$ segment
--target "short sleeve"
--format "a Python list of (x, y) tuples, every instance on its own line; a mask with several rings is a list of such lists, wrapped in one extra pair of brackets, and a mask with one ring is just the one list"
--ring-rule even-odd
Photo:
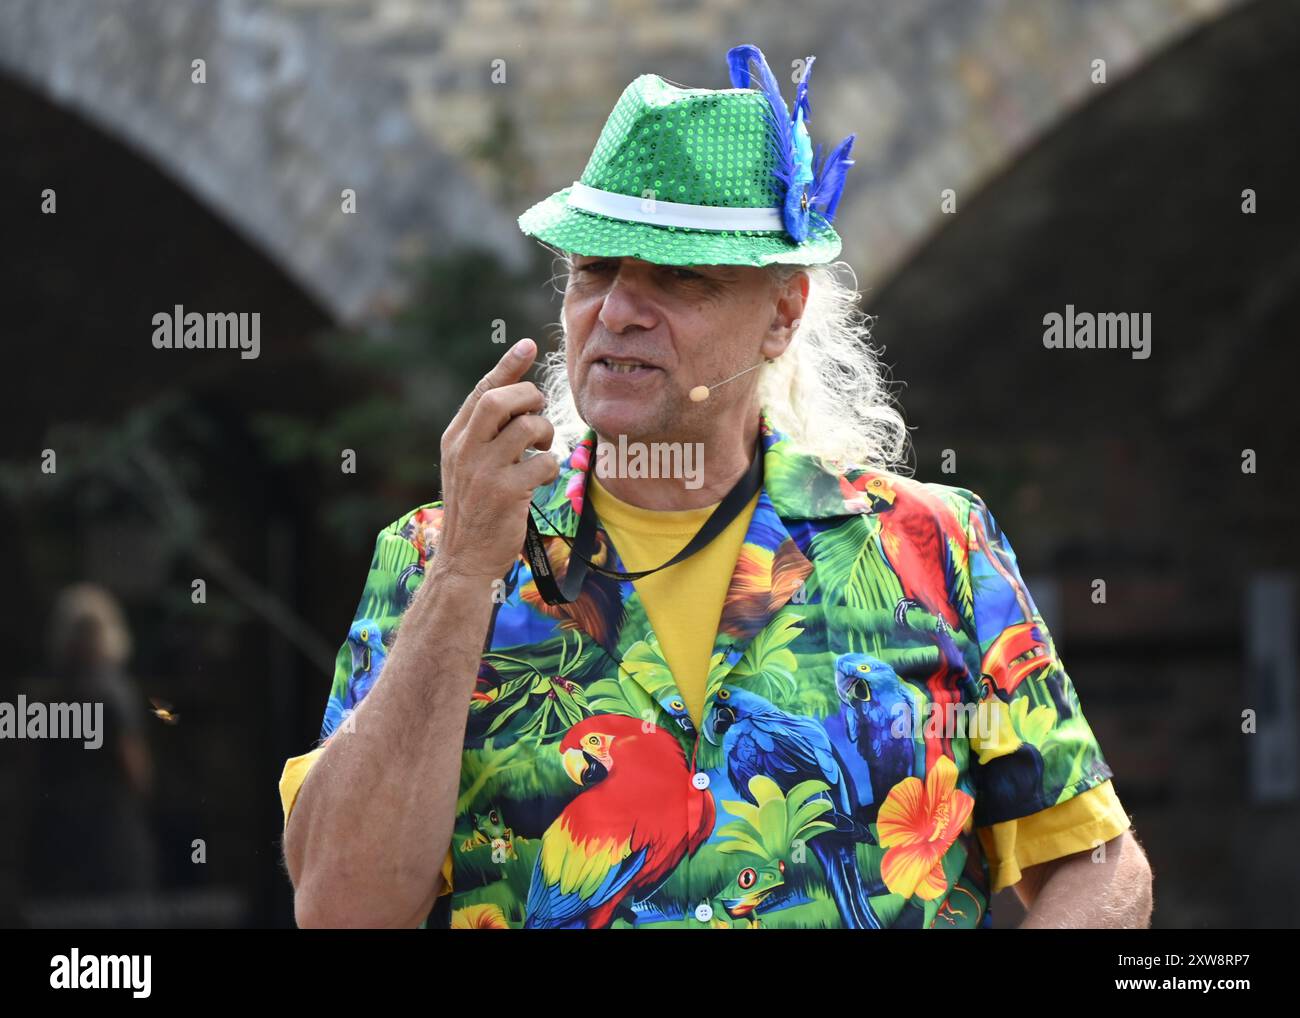
[(972, 780), (977, 798), (972, 821), (976, 827), (987, 827), (1050, 809), (1114, 777), (1082, 710), (1080, 700), (1022, 575), (1012, 545), (981, 498), (972, 492), (966, 525), (967, 561), (972, 624), (980, 655), (979, 708), (969, 738)]
[[(348, 718), (379, 680), (395, 638), (401, 618), (422, 581), (429, 558), (435, 555), (443, 516), (441, 500), (418, 507), (382, 529), (377, 536), (363, 591), (347, 634), (336, 656), (332, 682), (322, 721), (320, 743), (308, 753), (286, 760), (280, 780), (279, 789), (285, 824), (310, 769), (316, 763), (330, 737), (340, 730), (346, 731)], [(452, 890), (452, 854), (449, 849), (442, 868), (444, 894)]]
[(1112, 782), (1108, 780), (1061, 803), (1025, 817), (977, 829), (987, 859), (993, 894), (1019, 882), (1026, 868), (1077, 853), (1093, 850), (1098, 844), (1108, 842), (1130, 828), (1130, 820), (1119, 799)]
[(325, 747), (321, 745), (305, 754), (286, 760), (279, 783), (279, 790), (285, 826), (307, 774)]

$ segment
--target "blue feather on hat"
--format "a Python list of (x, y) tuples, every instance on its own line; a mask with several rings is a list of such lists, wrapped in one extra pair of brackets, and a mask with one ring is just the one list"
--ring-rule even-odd
[(854, 162), (848, 157), (856, 135), (850, 134), (822, 161), (820, 143), (814, 154), (807, 126), (810, 116), (809, 78), (815, 57), (808, 58), (796, 90), (795, 108), (792, 116), (783, 97), (778, 83), (759, 48), (750, 44), (741, 44), (728, 51), (728, 64), (733, 88), (753, 88), (750, 62), (757, 64), (758, 87), (768, 100), (769, 107), (765, 117), (769, 126), (769, 142), (774, 160), (773, 174), (783, 195), (782, 215), (786, 231), (800, 244), (809, 236), (811, 217), (816, 216), (829, 224), (833, 221), (844, 184), (847, 170)]

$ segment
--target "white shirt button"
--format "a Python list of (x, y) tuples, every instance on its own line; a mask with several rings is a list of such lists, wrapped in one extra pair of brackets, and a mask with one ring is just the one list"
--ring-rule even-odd
[(695, 909), (695, 916), (698, 921), (702, 923), (707, 923), (713, 918), (713, 911), (710, 905), (706, 903), (702, 903)]
[(693, 787), (699, 790), (703, 790), (709, 787), (710, 781), (708, 774), (704, 772), (696, 772), (692, 778)]

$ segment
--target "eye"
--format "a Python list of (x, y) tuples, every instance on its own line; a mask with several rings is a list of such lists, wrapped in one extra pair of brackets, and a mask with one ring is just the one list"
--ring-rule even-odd
[(870, 666), (865, 663), (860, 663), (857, 667), (857, 671), (867, 672), (870, 670)]
[(746, 868), (738, 875), (738, 884), (740, 888), (746, 890), (754, 886), (757, 880), (757, 872), (752, 868)]
[(671, 708), (675, 711), (680, 711), (684, 709), (684, 703), (680, 700), (675, 700), (671, 702)]
[(600, 745), (600, 741), (599, 737), (595, 735), (592, 735), (587, 738), (587, 742), (589, 746), (593, 747), (597, 747)]
[(691, 270), (679, 267), (675, 267), (671, 272), (676, 278), (684, 280), (691, 280), (704, 278), (702, 274)]
[(363, 628), (360, 633), (360, 638), (362, 642), (367, 642), (369, 633), (367, 628)]
[(725, 689), (720, 689), (717, 694), (718, 699), (724, 701), (730, 699), (730, 692)]
[(489, 815), (490, 821), (495, 824), (495, 823), (499, 823), (499, 818), (497, 812), (494, 810), (492, 810)]
[(575, 271), (579, 273), (598, 272), (605, 270), (611, 265), (610, 261), (606, 260), (599, 260), (575, 266)]

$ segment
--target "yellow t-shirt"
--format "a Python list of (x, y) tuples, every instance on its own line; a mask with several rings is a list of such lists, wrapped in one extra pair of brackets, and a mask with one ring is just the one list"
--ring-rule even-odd
[[(692, 721), (700, 729), (709, 666), (727, 589), (760, 494), (756, 494), (723, 532), (686, 560), (633, 582)], [(593, 507), (623, 561), (624, 571), (633, 572), (658, 566), (676, 554), (704, 524), (719, 503), (696, 509), (660, 511), (643, 509), (620, 500), (603, 488), (593, 472), (588, 483)]]

